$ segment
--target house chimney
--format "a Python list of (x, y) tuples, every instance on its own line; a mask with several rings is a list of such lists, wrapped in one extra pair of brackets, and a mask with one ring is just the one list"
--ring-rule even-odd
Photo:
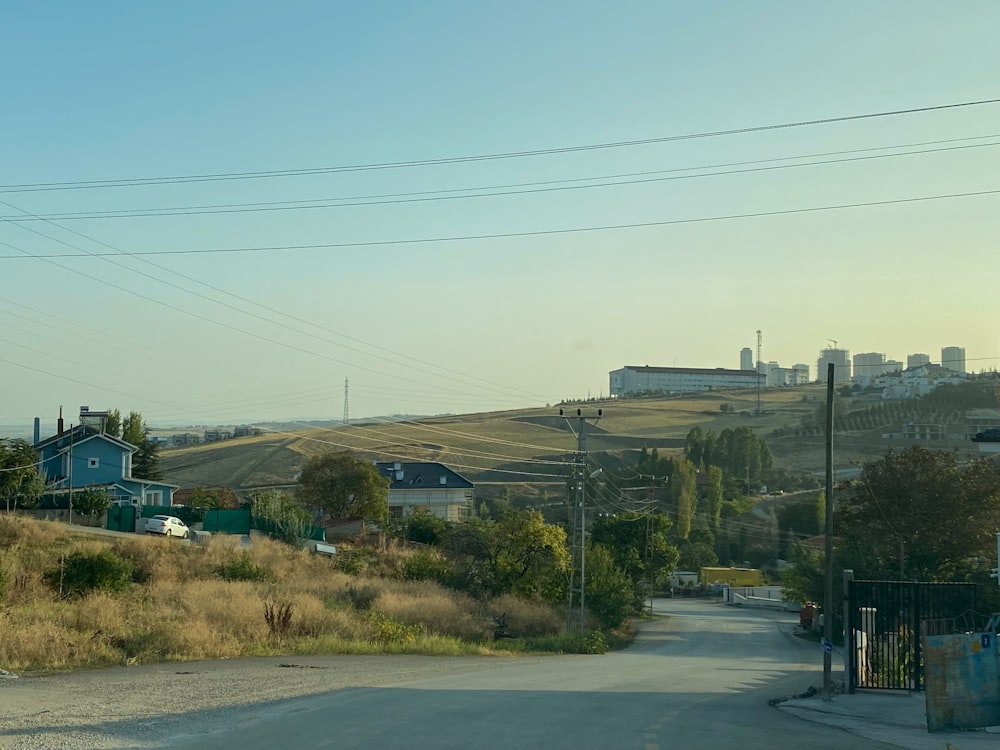
[(36, 416), (34, 419), (33, 436), (33, 444), (36, 445), (40, 442), (40, 418)]
[(59, 408), (59, 415), (57, 423), (57, 435), (61, 437), (64, 433), (64, 422), (62, 412), (62, 405)]

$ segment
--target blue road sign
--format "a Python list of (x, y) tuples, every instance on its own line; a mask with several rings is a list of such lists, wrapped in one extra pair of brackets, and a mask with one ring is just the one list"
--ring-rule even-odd
[(832, 653), (833, 649), (833, 643), (825, 639), (826, 638), (821, 638), (820, 642), (823, 650), (826, 653)]

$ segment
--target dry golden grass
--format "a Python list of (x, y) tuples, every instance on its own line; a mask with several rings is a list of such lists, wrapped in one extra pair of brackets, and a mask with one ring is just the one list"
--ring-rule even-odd
[[(0, 560), (7, 586), (0, 601), (0, 667), (13, 670), (61, 669), (162, 661), (225, 658), (268, 653), (377, 653), (466, 654), (487, 651), (493, 616), (503, 609), (525, 634), (558, 632), (562, 623), (552, 609), (508, 597), (488, 605), (433, 583), (397, 580), (403, 559), (413, 553), (401, 545), (389, 544), (363, 578), (338, 571), (331, 559), (314, 555), (262, 537), (246, 548), (236, 539), (217, 536), (204, 546), (146, 537), (108, 539), (67, 533), (58, 524), (0, 515)], [(61, 600), (42, 577), (47, 570), (57, 569), (62, 559), (76, 552), (92, 553), (109, 548), (134, 565), (136, 582), (125, 593), (94, 592)], [(219, 568), (239, 554), (267, 572), (267, 580), (223, 580)], [(287, 629), (276, 633), (264, 619), (267, 604), (289, 607), (291, 614)], [(403, 638), (380, 639), (388, 623), (397, 623)]]
[(558, 633), (565, 625), (565, 612), (557, 610), (551, 606), (540, 602), (526, 600), (510, 595), (503, 595), (491, 601), (489, 609), (493, 616), (506, 615), (508, 630), (517, 637), (533, 637)]
[(492, 631), (492, 621), (488, 620), (480, 605), (471, 598), (457, 592), (448, 591), (433, 583), (421, 582), (400, 585), (385, 588), (371, 607), (399, 622), (420, 626), (427, 634), (451, 636), (465, 640), (479, 641), (485, 639)]

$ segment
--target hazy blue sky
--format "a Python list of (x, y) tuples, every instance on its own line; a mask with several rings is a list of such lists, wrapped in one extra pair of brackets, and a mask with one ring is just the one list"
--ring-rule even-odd
[[(49, 190), (24, 185), (380, 164), (646, 139), (971, 101), (1000, 97), (1000, 4), (993, 2), (718, 3), (440, 2), (7, 2), (0, 5), (0, 58), (5, 72), (0, 111), (0, 426), (87, 405), (141, 410), (154, 426), (342, 414), (344, 377), (350, 377), (351, 415), (461, 412), (533, 405), (608, 391), (608, 372), (625, 364), (737, 368), (739, 351), (764, 330), (764, 359), (811, 365), (830, 338), (854, 353), (880, 350), (895, 359), (965, 345), (972, 370), (999, 366), (1000, 195), (626, 229), (443, 242), (224, 253), (129, 256), (134, 253), (389, 241), (505, 234), (679, 220), (1000, 190), (1000, 104), (807, 127), (538, 156), (285, 177)], [(148, 209), (325, 200), (369, 205), (182, 215), (23, 221), (26, 216)], [(567, 190), (536, 191), (640, 172), (689, 178)], [(918, 154), (699, 177), (712, 172), (931, 150)], [(358, 197), (478, 188), (518, 195), (468, 197), (460, 191), (391, 199)]]

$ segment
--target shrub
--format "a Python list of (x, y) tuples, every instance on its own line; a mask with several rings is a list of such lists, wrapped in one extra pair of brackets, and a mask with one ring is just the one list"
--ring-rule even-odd
[(44, 575), (44, 580), (64, 598), (73, 595), (81, 595), (91, 590), (106, 591), (123, 591), (131, 585), (133, 576), (133, 566), (108, 548), (95, 553), (76, 552), (64, 559), (59, 567), (48, 570)]
[(216, 573), (226, 581), (271, 582), (275, 580), (273, 574), (265, 568), (254, 563), (250, 555), (246, 550), (236, 554), (226, 562), (216, 568)]
[(364, 572), (369, 567), (369, 552), (363, 549), (356, 550), (339, 550), (334, 559), (336, 568), (341, 571), (356, 576)]
[(404, 580), (415, 581), (429, 580), (444, 584), (448, 582), (452, 575), (452, 568), (448, 561), (435, 551), (429, 550), (419, 550), (405, 559), (402, 564), (402, 576)]

